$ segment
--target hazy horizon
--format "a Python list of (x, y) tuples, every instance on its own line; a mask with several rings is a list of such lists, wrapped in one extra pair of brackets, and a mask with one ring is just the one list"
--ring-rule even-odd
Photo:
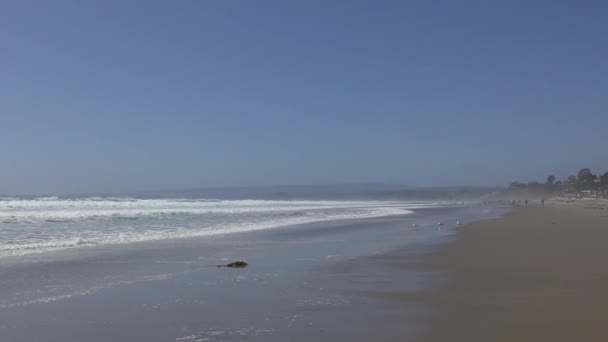
[(597, 173), (608, 171), (608, 157), (605, 153), (608, 100), (607, 4), (593, 0), (579, 6), (561, 0), (529, 3), (423, 2), (372, 1), (324, 2), (241, 1), (171, 2), (54, 1), (37, 2), (7, 2), (0, 13), (2, 50), (0, 63), (0, 195), (123, 193), (175, 189), (293, 185), (381, 183), (408, 186), (506, 186), (513, 181), (543, 181), (551, 174), (562, 180), (585, 166)]
[(411, 186), (399, 184), (390, 184), (375, 182), (367, 182), (363, 183), (307, 184), (285, 184), (242, 186), (220, 186), (198, 187), (164, 188), (109, 192), (66, 192), (44, 193), (35, 192), (27, 193), (4, 193), (0, 192), (0, 196), (20, 197), (25, 196), (26, 198), (51, 196), (68, 197), (88, 197), (92, 196), (111, 197), (126, 197), (161, 198), (165, 197), (174, 198), (182, 196), (192, 198), (214, 198), (214, 194), (218, 198), (229, 198), (236, 193), (239, 197), (273, 195), (280, 193), (297, 197), (302, 194), (318, 196), (322, 198), (325, 195), (363, 195), (376, 193), (382, 195), (397, 192), (420, 191), (428, 192), (464, 189), (486, 190), (490, 191), (494, 189), (505, 188), (504, 186), (485, 186), (451, 185), (447, 186), (427, 185)]

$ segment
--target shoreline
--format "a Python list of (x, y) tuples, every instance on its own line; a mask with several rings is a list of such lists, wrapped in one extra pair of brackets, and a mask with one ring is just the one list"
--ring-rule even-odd
[(440, 272), (445, 279), (442, 285), (416, 294), (404, 292), (379, 292), (370, 294), (405, 304), (420, 303), (430, 306), (432, 311), (426, 328), (414, 341), (608, 341), (608, 331), (605, 326), (605, 310), (608, 306), (608, 221), (608, 204), (604, 201), (593, 202), (563, 203), (518, 207), (502, 218), (475, 222), (459, 229), (453, 241), (440, 246), (413, 261), (408, 267), (429, 272)]
[[(50, 341), (167, 341), (179, 339), (218, 341), (235, 340), (285, 341), (291, 338), (298, 340), (331, 340), (377, 333), (364, 329), (372, 311), (381, 313), (393, 310), (382, 303), (361, 299), (350, 291), (377, 286), (373, 273), (388, 280), (397, 275), (371, 267), (358, 268), (363, 263), (357, 262), (355, 271), (330, 269), (334, 265), (364, 256), (387, 251), (402, 245), (410, 245), (414, 249), (442, 238), (442, 233), (432, 228), (415, 234), (411, 230), (411, 223), (429, 223), (439, 219), (452, 222), (477, 213), (477, 208), (457, 207), (420, 210), (413, 215), (393, 216), (360, 220), (324, 222), (281, 229), (220, 235), (210, 238), (172, 240), (149, 244), (83, 250), (47, 257), (34, 262), (0, 266), (0, 339), (14, 342), (39, 340)], [(246, 269), (200, 268), (195, 266), (225, 264), (237, 260), (245, 260), (250, 264)], [(372, 319), (384, 327), (384, 335), (393, 334), (394, 321), (386, 322)], [(412, 310), (412, 319), (407, 326), (416, 326), (417, 310)], [(363, 282), (350, 282), (356, 278)]]
[[(0, 264), (25, 261), (36, 261), (40, 259), (44, 259), (48, 256), (52, 258), (74, 255), (79, 256), (89, 254), (93, 254), (97, 251), (137, 248), (144, 248), (170, 242), (206, 239), (213, 239), (219, 236), (261, 234), (289, 229), (296, 230), (300, 227), (317, 226), (333, 226), (337, 224), (387, 218), (403, 217), (417, 213), (442, 208), (462, 208), (461, 204), (453, 203), (447, 203), (432, 205), (421, 203), (402, 203), (386, 201), (387, 208), (393, 208), (395, 212), (389, 213), (378, 213), (356, 217), (338, 217), (314, 218), (309, 221), (273, 223), (268, 225), (257, 226), (253, 224), (249, 225), (245, 223), (239, 228), (224, 230), (215, 230), (195, 232), (171, 233), (154, 237), (129, 240), (127, 238), (124, 242), (100, 241), (79, 237), (74, 237), (71, 242), (59, 243), (55, 246), (28, 247), (20, 249), (15, 247), (15, 253), (9, 248), (0, 250)], [(109, 223), (101, 220), (98, 225), (103, 225)], [(472, 207), (471, 202), (465, 207)]]
[[(426, 323), (427, 305), (398, 305), (361, 295), (367, 291), (380, 289), (390, 291), (406, 288), (416, 294), (435, 281), (432, 274), (405, 269), (395, 273), (390, 264), (382, 265), (385, 256), (395, 250), (405, 251), (400, 257), (410, 257), (424, 252), (453, 237), (456, 220), (467, 222), (496, 216), (495, 209), (478, 207), (420, 209), (415, 214), (349, 221), (325, 222), (280, 229), (196, 239), (184, 239), (128, 248), (102, 249), (10, 267), (0, 267), (0, 339), (18, 342), (38, 339), (48, 341), (166, 341), (170, 340), (215, 341), (325, 341), (366, 339), (401, 340), (414, 336)], [(236, 260), (245, 260), (250, 264), (246, 269), (199, 268), (195, 265), (224, 264)], [(417, 233), (411, 229), (414, 222), (421, 228)], [(436, 226), (437, 219), (445, 223), (443, 227)]]

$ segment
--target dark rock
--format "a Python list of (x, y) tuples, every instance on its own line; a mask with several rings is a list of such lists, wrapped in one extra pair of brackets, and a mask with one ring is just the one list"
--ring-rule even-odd
[(248, 266), (248, 263), (244, 261), (237, 261), (224, 265), (218, 265), (218, 267), (222, 267), (237, 268), (244, 268)]

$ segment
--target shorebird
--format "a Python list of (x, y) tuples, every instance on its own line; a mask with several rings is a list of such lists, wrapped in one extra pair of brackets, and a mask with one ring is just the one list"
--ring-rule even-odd
[(456, 223), (457, 225), (461, 225), (461, 223), (458, 219)]

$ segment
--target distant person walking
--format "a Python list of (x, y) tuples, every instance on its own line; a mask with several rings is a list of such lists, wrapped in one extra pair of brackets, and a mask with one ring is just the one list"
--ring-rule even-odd
[(528, 200), (526, 198), (525, 203), (526, 206), (528, 204)]

